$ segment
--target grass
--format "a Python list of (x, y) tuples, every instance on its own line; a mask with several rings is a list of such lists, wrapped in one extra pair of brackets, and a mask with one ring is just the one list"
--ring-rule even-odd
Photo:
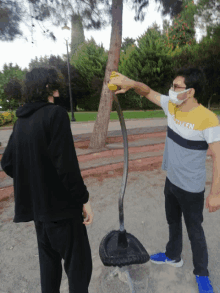
[[(123, 111), (124, 120), (125, 119), (136, 119), (155, 118), (165, 118), (166, 116), (163, 110), (151, 110), (149, 111)], [(76, 122), (80, 122), (95, 121), (97, 117), (97, 112), (74, 112), (74, 116), (76, 120)], [(118, 120), (118, 116), (117, 112), (111, 112), (110, 115), (110, 120)], [(11, 122), (7, 124), (4, 124), (6, 125), (0, 127), (0, 129), (3, 127), (9, 126), (13, 126), (15, 124)], [(220, 116), (220, 110), (211, 110), (211, 111)], [(73, 113), (69, 112), (68, 113), (70, 120), (72, 119), (72, 114)], [(17, 119), (16, 117), (16, 119), (15, 122)]]
[[(163, 110), (151, 110), (147, 111), (123, 111), (124, 120), (125, 119), (136, 119), (155, 118), (165, 118), (167, 117), (164, 112)], [(97, 117), (97, 112), (75, 112), (74, 115), (76, 122), (82, 122), (91, 121), (95, 121)], [(111, 112), (110, 115), (110, 120), (119, 120), (117, 112)], [(220, 110), (211, 110), (211, 111), (220, 116)], [(70, 118), (70, 121), (72, 118), (72, 113), (70, 112), (68, 112), (68, 114)]]
[[(123, 111), (124, 120), (125, 119), (136, 119), (155, 118), (162, 118), (166, 117), (163, 111), (164, 110), (159, 110), (155, 111)], [(75, 111), (74, 116), (77, 122), (95, 121), (97, 118), (97, 112), (76, 112)], [(118, 120), (118, 116), (117, 112), (111, 112), (110, 115), (110, 120)], [(70, 112), (68, 112), (68, 114), (70, 118), (70, 121), (72, 118), (72, 113)]]

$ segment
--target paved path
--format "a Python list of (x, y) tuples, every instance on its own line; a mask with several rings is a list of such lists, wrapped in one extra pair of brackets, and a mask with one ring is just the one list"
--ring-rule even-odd
[[(157, 132), (166, 130), (167, 122), (167, 118), (155, 118), (153, 119), (149, 118), (147, 119), (125, 120), (126, 128), (129, 134), (135, 134), (147, 132)], [(74, 141), (78, 141), (82, 140), (89, 139), (93, 131), (94, 125), (95, 122), (71, 122), (71, 128), (74, 139)], [(108, 136), (122, 136), (121, 130), (120, 121), (110, 121), (108, 129)], [(10, 129), (0, 129), (0, 141), (3, 147), (7, 146), (6, 145), (13, 130), (12, 128)]]

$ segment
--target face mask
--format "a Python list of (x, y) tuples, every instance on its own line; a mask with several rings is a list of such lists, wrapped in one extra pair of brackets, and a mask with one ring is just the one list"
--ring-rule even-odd
[(181, 100), (177, 99), (177, 97), (178, 95), (186, 92), (190, 90), (190, 89), (185, 90), (180, 92), (176, 92), (170, 89), (169, 91), (169, 95), (171, 102), (177, 105), (180, 105), (181, 104), (188, 99), (189, 98), (187, 98), (183, 100)]

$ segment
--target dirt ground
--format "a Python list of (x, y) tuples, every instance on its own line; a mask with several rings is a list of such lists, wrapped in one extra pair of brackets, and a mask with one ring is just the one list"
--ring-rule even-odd
[[(124, 201), (124, 213), (125, 229), (139, 239), (149, 254), (164, 251), (168, 238), (168, 228), (165, 215), (164, 185), (167, 172), (161, 170), (161, 164), (149, 167), (149, 169), (129, 172)], [(0, 223), (0, 238), (1, 248), (0, 261), (1, 265), (0, 272), (0, 293), (41, 293), (37, 241), (33, 221), (25, 223), (13, 223), (14, 211), (13, 192), (8, 200), (0, 203), (2, 209)], [(91, 204), (94, 214), (94, 223), (87, 228), (92, 254), (93, 264), (93, 271), (88, 293), (102, 293), (99, 289), (107, 271), (111, 271), (113, 269), (104, 267), (99, 257), (99, 245), (103, 237), (110, 231), (119, 229), (118, 195), (121, 187), (122, 175), (122, 170), (119, 170), (117, 175), (110, 178), (104, 174), (99, 179), (90, 177), (83, 179), (89, 191)], [(182, 256), (184, 260), (184, 266), (179, 269), (154, 265), (149, 262), (141, 266), (130, 266), (137, 272), (141, 267), (148, 281), (147, 290), (142, 292), (155, 293), (198, 293), (198, 287), (192, 274), (193, 268), (191, 248), (184, 222), (183, 224), (183, 249)], [(215, 293), (220, 293), (219, 274), (220, 267), (219, 242), (220, 228), (219, 224), (220, 218), (220, 212), (210, 213), (204, 208), (204, 227), (209, 253), (209, 267), (210, 277)], [(128, 285), (115, 278), (109, 285), (113, 292), (106, 289), (105, 293), (116, 293), (129, 292)], [(212, 180), (212, 162), (210, 158), (206, 163), (207, 175), (205, 196), (208, 196)], [(68, 293), (68, 283), (66, 275), (63, 271), (60, 293)]]
[[(2, 265), (0, 271), (0, 279), (3, 280), (0, 284), (0, 293), (37, 293), (41, 292), (40, 287), (39, 265), (37, 245), (36, 234), (33, 221), (25, 223), (13, 223), (14, 211), (14, 196), (12, 192), (8, 200), (0, 202), (0, 211), (1, 215), (0, 226), (0, 240), (2, 253), (0, 257), (0, 262)], [(99, 258), (97, 249), (101, 240), (109, 229), (118, 229), (119, 224), (118, 215), (118, 197), (120, 189), (123, 170), (118, 170), (114, 175), (104, 174), (98, 178), (86, 177), (84, 181), (90, 193), (90, 200), (95, 216), (94, 223), (87, 228), (93, 257), (93, 264), (94, 268), (89, 293), (97, 293), (97, 280), (101, 273), (103, 266)], [(129, 199), (125, 197), (125, 202), (128, 201), (132, 205), (137, 205), (138, 199), (135, 199), (131, 202), (136, 184), (140, 187), (140, 176), (142, 177), (143, 172), (132, 172), (129, 176), (127, 185), (132, 185)], [(63, 270), (63, 277), (61, 287), (61, 293), (68, 293), (68, 288), (67, 277)], [(160, 166), (150, 166), (149, 170), (157, 170)], [(101, 228), (99, 224), (105, 222), (104, 227)], [(144, 192), (139, 192), (141, 198)], [(102, 233), (97, 234), (97, 230)], [(98, 220), (102, 217), (102, 221)]]

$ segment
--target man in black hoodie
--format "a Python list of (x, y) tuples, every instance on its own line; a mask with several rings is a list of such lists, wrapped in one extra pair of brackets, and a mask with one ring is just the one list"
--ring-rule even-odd
[[(68, 277), (69, 287), (69, 292), (79, 293), (87, 293), (92, 273), (92, 265), (91, 250), (85, 225), (91, 224), (94, 216), (89, 201), (89, 194), (82, 178), (77, 158), (68, 114), (64, 108), (54, 104), (54, 97), (59, 97), (59, 73), (54, 67), (43, 67), (34, 69), (26, 74), (22, 96), (24, 105), (16, 110), (17, 119), (1, 161), (1, 165), (6, 174), (13, 178), (14, 189), (15, 215), (12, 221), (16, 223), (34, 221), (38, 245), (42, 293), (59, 293), (62, 276), (62, 259), (64, 259), (64, 268)], [(83, 221), (83, 214), (86, 219)]]

